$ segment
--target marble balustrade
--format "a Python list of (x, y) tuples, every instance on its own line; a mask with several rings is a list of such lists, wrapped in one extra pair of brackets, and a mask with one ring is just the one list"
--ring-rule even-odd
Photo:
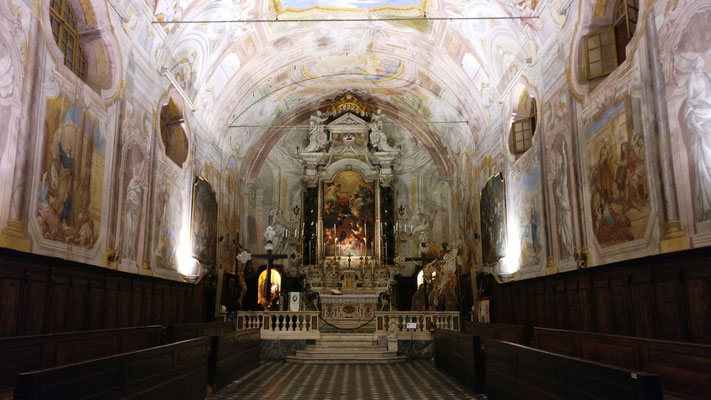
[[(319, 339), (321, 335), (319, 329), (319, 311), (311, 311), (291, 312), (287, 311), (241, 311), (237, 313), (236, 330), (259, 328), (262, 339), (270, 340), (283, 339)], [(461, 319), (459, 311), (439, 312), (382, 311), (384, 312), (375, 312), (375, 337), (395, 335), (398, 340), (433, 340), (431, 332), (434, 328), (453, 330), (457, 331), (461, 330)], [(415, 327), (408, 328), (408, 323), (414, 323)]]
[(241, 311), (237, 313), (236, 329), (240, 330), (254, 328), (259, 328), (261, 339), (316, 339), (320, 338), (319, 325), (319, 311), (301, 311), (297, 312), (285, 311)]
[[(375, 312), (376, 332), (377, 336), (387, 335), (389, 336), (396, 335), (398, 340), (433, 340), (431, 332), (436, 327), (441, 329), (445, 329), (459, 331), (461, 327), (460, 313), (457, 311), (446, 312), (419, 311), (386, 311), (384, 312)], [(414, 328), (408, 328), (408, 323), (415, 324)]]

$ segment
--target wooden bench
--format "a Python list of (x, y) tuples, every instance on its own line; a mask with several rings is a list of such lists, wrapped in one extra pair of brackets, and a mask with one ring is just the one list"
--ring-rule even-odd
[(551, 329), (535, 328), (533, 336), (534, 347), (542, 350), (631, 369), (641, 370), (659, 375), (665, 397), (695, 399), (711, 397), (711, 346), (651, 339)]
[(234, 322), (226, 322), (219, 321), (215, 322), (208, 322), (181, 324), (170, 325), (167, 329), (167, 342), (169, 343), (205, 336), (218, 336), (232, 333), (235, 329), (235, 325)]
[(260, 333), (258, 328), (243, 330), (226, 335), (212, 337), (211, 347), (209, 359), (209, 380), (214, 390), (218, 390), (226, 386), (259, 366), (260, 354)]
[(528, 400), (547, 399), (564, 399), (599, 400), (619, 399), (662, 400), (661, 384), (657, 375), (623, 369), (607, 365), (551, 353), (512, 343), (485, 338), (481, 340), (485, 346), (487, 395), (489, 399), (524, 399)]
[(0, 398), (9, 397), (17, 379), (18, 374), (25, 372), (50, 368), (102, 357), (158, 346), (162, 344), (163, 327), (158, 325), (132, 328), (113, 329), (5, 338), (0, 338)]
[(111, 399), (128, 398), (136, 400), (145, 399), (174, 399), (183, 400), (202, 399), (206, 396), (208, 355), (210, 338), (203, 337), (138, 351), (131, 352), (59, 367), (20, 374), (14, 392), (15, 400), (64, 399)]
[(484, 393), (485, 389), (484, 361), (482, 352), (480, 349), (480, 338), (470, 333), (460, 332), (451, 330), (435, 329), (434, 337), (435, 341), (435, 362), (438, 367), (446, 371), (451, 375), (477, 392)]

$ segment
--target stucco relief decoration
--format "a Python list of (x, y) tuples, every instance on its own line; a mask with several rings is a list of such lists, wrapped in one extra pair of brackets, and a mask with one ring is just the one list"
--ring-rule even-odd
[(605, 247), (639, 239), (644, 236), (650, 215), (650, 205), (644, 140), (642, 134), (633, 127), (630, 97), (623, 97), (595, 117), (585, 132), (585, 159), (587, 170), (589, 189), (590, 215), (593, 231), (600, 245)]
[(104, 165), (106, 150), (106, 140), (101, 131), (99, 119), (61, 94), (56, 99), (48, 99), (44, 129), (44, 139), (39, 201), (36, 217), (43, 237), (49, 240), (91, 248), (96, 242), (100, 227), (104, 177)]

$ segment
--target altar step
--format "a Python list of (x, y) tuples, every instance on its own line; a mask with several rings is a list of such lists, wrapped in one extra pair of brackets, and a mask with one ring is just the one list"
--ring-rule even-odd
[(321, 338), (312, 345), (307, 345), (305, 350), (297, 350), (295, 355), (287, 356), (287, 362), (306, 364), (386, 364), (406, 362), (408, 357), (399, 355), (395, 352), (389, 352), (386, 345), (379, 345), (374, 339), (372, 334), (363, 334), (323, 333)]

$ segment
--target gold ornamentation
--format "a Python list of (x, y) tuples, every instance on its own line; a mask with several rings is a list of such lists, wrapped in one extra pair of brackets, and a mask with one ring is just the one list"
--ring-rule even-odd
[(353, 94), (349, 92), (347, 92), (332, 106), (327, 109), (326, 113), (333, 116), (346, 112), (353, 112), (365, 117), (371, 115), (371, 108)]

